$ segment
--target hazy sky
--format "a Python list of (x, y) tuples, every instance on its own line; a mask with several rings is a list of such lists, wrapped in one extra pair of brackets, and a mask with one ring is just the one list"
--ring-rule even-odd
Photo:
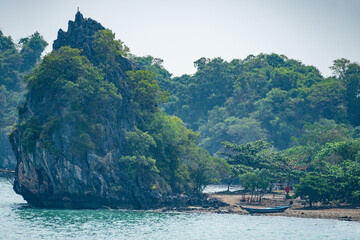
[[(283, 54), (290, 58), (299, 60), (308, 65), (315, 65), (326, 77), (332, 73), (329, 69), (333, 60), (344, 57), (354, 62), (360, 62), (360, 0), (254, 0), (250, 1), (234, 0), (119, 0), (63, 0), (59, 1), (51, 0), (0, 0), (0, 29), (6, 35), (11, 35), (14, 40), (30, 35), (36, 31), (40, 32), (51, 46), (57, 35), (59, 27), (66, 31), (68, 20), (74, 20), (77, 6), (85, 17), (89, 17), (98, 21), (105, 27), (110, 29), (116, 34), (116, 38), (124, 41), (133, 54), (140, 56), (150, 55), (163, 59), (165, 68), (175, 75), (195, 73), (193, 62), (202, 57), (212, 58), (219, 57), (229, 61), (235, 58), (243, 59), (250, 54), (273, 53)], [(47, 52), (51, 51), (51, 47), (47, 47)]]

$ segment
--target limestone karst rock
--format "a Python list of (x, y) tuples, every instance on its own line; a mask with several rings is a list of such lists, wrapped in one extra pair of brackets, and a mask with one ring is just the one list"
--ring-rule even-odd
[[(128, 132), (139, 141), (146, 141), (145, 148), (155, 145), (151, 136), (137, 128), (138, 123), (131, 86), (134, 89), (134, 83), (130, 83), (126, 71), (137, 70), (136, 64), (119, 54), (106, 53), (102, 60), (97, 54), (94, 44), (95, 35), (105, 27), (93, 20), (84, 18), (79, 11), (73, 21), (69, 21), (67, 32), (59, 30), (57, 39), (53, 45), (54, 51), (43, 59), (42, 63), (27, 80), (29, 92), (26, 96), (26, 100), (19, 108), (19, 119), (16, 129), (11, 133), (10, 140), (17, 159), (14, 190), (32, 205), (40, 207), (73, 208), (97, 208), (105, 206), (119, 208), (147, 209), (163, 206), (185, 206), (189, 204), (209, 204), (204, 196), (183, 194), (186, 188), (190, 189), (192, 182), (179, 162), (180, 158), (175, 161), (168, 159), (163, 160), (162, 167), (173, 175), (156, 170), (155, 158), (147, 156), (134, 157), (133, 154), (125, 154), (129, 149)], [(171, 150), (171, 145), (169, 151), (173, 155), (177, 155), (180, 148)], [(187, 130), (181, 125), (180, 120), (175, 123), (180, 124), (185, 135)], [(177, 182), (176, 178), (184, 178), (183, 182)], [(160, 158), (163, 153), (158, 150)]]

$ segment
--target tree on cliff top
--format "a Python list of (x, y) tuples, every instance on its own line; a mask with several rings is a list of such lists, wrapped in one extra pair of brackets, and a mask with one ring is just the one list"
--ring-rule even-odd
[(41, 55), (45, 48), (48, 44), (38, 32), (35, 32), (34, 34), (29, 37), (24, 38), (20, 39), (19, 43), (21, 47), (21, 49), (20, 53), (24, 61), (23, 62), (22, 69), (23, 71), (27, 71), (34, 67), (37, 62), (39, 62)]

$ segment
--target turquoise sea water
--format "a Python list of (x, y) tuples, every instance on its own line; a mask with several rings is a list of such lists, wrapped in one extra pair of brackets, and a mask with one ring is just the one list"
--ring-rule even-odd
[(40, 209), (29, 207), (20, 196), (15, 194), (10, 183), (0, 177), (0, 239), (122, 239), (184, 239), (188, 240), (195, 239), (313, 239), (360, 239), (360, 223), (334, 220), (306, 219), (298, 218), (225, 214), (201, 213), (160, 213), (144, 211), (96, 210), (74, 210)]

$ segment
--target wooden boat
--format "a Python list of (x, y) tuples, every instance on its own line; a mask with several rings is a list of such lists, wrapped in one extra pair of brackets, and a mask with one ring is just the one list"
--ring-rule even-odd
[(292, 203), (292, 200), (289, 204), (289, 205), (277, 207), (269, 208), (251, 208), (239, 206), (243, 209), (252, 214), (253, 213), (276, 213), (283, 212), (287, 209), (291, 207)]

